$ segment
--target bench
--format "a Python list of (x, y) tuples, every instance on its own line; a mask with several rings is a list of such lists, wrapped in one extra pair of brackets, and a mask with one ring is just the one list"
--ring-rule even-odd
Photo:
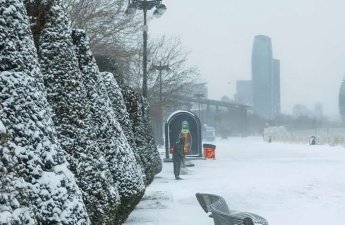
[(226, 206), (225, 208), (223, 202), (216, 202), (214, 203), (213, 203), (209, 206), (214, 222), (215, 225), (254, 225), (252, 218), (240, 214), (234, 215), (230, 213), (225, 212), (227, 208)]
[(225, 200), (220, 196), (212, 194), (202, 193), (196, 193), (196, 197), (199, 203), (203, 209), (207, 214), (214, 219), (215, 225), (258, 225), (269, 225), (266, 219), (256, 214), (248, 212), (242, 212), (230, 210)]

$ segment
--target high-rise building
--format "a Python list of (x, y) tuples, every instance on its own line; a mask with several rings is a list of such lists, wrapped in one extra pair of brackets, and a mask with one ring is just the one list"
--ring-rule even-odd
[(252, 85), (252, 81), (250, 80), (238, 80), (236, 83), (236, 101), (241, 104), (249, 105), (253, 105)]
[(281, 111), (280, 98), (280, 61), (277, 59), (273, 59), (273, 63), (272, 64), (273, 68), (272, 70), (273, 74), (272, 81), (272, 88), (273, 94), (272, 92), (273, 110), (273, 116), (279, 115)]
[(272, 119), (274, 115), (273, 110), (273, 97), (272, 99), (273, 91), (273, 71), (272, 73), (273, 68), (272, 64), (273, 60), (272, 53), (271, 39), (269, 37), (262, 35), (255, 36), (253, 48), (252, 53), (252, 76), (253, 98), (253, 108), (255, 113), (264, 118), (268, 119)]
[(345, 122), (345, 79), (344, 79), (341, 84), (339, 94), (339, 109), (340, 115), (342, 119), (343, 122)]
[(253, 106), (254, 112), (264, 118), (268, 119), (272, 119), (276, 116), (281, 113), (280, 88), (280, 61), (277, 59), (273, 59), (271, 40), (269, 37), (262, 35), (255, 36), (252, 54), (252, 94)]

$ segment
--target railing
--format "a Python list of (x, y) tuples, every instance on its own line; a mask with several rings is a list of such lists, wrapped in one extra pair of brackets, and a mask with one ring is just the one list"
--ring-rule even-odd
[(264, 140), (268, 141), (270, 136), (271, 142), (296, 143), (297, 144), (310, 144), (310, 138), (313, 136), (315, 137), (315, 144), (318, 145), (342, 146), (345, 146), (345, 133), (344, 135), (324, 136), (317, 136), (311, 135), (312, 136), (286, 135), (276, 135), (270, 134), (272, 135), (265, 135)]
[[(345, 128), (322, 128), (303, 130), (299, 130), (289, 131), (282, 127), (269, 127), (264, 129), (264, 139), (267, 141), (271, 140), (271, 142), (280, 142), (291, 143), (306, 144), (311, 143), (319, 145), (328, 145), (335, 146), (339, 145), (341, 146), (345, 146)], [(311, 141), (314, 139), (316, 141)]]

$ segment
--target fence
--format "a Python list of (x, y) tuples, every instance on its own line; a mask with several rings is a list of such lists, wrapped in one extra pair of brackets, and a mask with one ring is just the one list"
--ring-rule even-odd
[(312, 130), (308, 130), (289, 132), (274, 132), (274, 129), (270, 129), (269, 132), (264, 132), (264, 138), (266, 141), (277, 142), (291, 143), (302, 144), (306, 144), (310, 143), (310, 139), (313, 135), (315, 138), (315, 144), (322, 145), (339, 146), (345, 146), (345, 129), (341, 128), (323, 128), (325, 129)]

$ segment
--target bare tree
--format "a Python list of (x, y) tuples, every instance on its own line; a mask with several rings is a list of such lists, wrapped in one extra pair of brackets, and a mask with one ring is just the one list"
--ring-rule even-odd
[(91, 48), (94, 54), (111, 55), (115, 55), (119, 58), (128, 58), (132, 54), (131, 47), (136, 43), (141, 23), (142, 23), (138, 16), (130, 17), (125, 14), (125, 11), (127, 7), (127, 0), (65, 0), (65, 6), (71, 21), (71, 26), (76, 29), (83, 29), (88, 33), (90, 41)]
[[(163, 107), (169, 106), (174, 102), (174, 98), (178, 95), (188, 94), (188, 87), (190, 87), (191, 83), (194, 83), (199, 76), (199, 72), (197, 67), (188, 65), (188, 59), (189, 52), (184, 49), (180, 39), (175, 37), (168, 37), (164, 36), (158, 39), (154, 39), (149, 42), (148, 51), (149, 66), (148, 75), (148, 81), (149, 93), (148, 97), (151, 105), (157, 104), (159, 102), (160, 88), (160, 82), (159, 71), (153, 69), (153, 65), (168, 65), (169, 69), (161, 72), (162, 91), (163, 101)], [(142, 45), (138, 46), (137, 54), (132, 62), (130, 75), (126, 78), (126, 82), (136, 90), (141, 90), (142, 80)]]

